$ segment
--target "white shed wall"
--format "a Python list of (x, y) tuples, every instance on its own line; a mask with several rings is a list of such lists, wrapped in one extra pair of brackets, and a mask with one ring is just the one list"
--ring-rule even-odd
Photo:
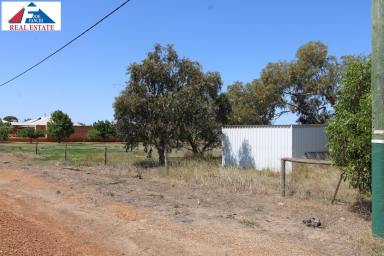
[(324, 132), (324, 126), (293, 126), (292, 146), (292, 157), (296, 157), (300, 158), (304, 157), (307, 152), (327, 152), (327, 138)]
[[(255, 168), (258, 170), (266, 170), (279, 171), (282, 157), (292, 157), (292, 126), (256, 126), (252, 127), (230, 127), (221, 129), (223, 133), (222, 146), (222, 162), (223, 166), (238, 166), (251, 168)], [(287, 163), (287, 171), (291, 170), (291, 165)]]

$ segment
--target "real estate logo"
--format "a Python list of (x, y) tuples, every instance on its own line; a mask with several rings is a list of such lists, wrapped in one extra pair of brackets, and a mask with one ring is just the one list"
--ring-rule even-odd
[(5, 31), (61, 31), (61, 2), (2, 2), (2, 30)]

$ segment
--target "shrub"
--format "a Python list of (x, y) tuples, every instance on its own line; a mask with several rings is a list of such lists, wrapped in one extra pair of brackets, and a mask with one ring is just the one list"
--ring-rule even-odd
[(16, 136), (19, 137), (25, 138), (29, 138), (31, 143), (32, 143), (33, 139), (36, 139), (40, 137), (44, 137), (45, 135), (45, 133), (43, 131), (28, 127), (29, 128), (24, 128), (19, 131)]
[(346, 65), (343, 75), (342, 85), (338, 92), (338, 100), (335, 106), (335, 115), (327, 124), (326, 131), (329, 141), (328, 145), (330, 150), (330, 154), (335, 164), (343, 169), (346, 177), (349, 180), (351, 187), (358, 188), (361, 193), (369, 193), (371, 190), (371, 133), (372, 121), (371, 98), (371, 63), (369, 59), (357, 58)]
[(10, 127), (6, 124), (4, 124), (4, 123), (0, 121), (0, 141), (4, 141), (8, 139), (10, 131), (11, 131)]

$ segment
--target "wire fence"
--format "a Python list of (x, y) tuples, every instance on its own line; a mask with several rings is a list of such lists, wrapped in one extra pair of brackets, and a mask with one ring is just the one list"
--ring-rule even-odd
[(0, 145), (0, 152), (16, 153), (23, 154), (34, 155), (35, 160), (40, 161), (54, 161), (67, 162), (71, 164), (82, 165), (117, 165), (125, 161), (125, 163), (140, 160), (144, 160), (148, 157), (142, 148), (126, 149), (125, 144), (121, 143), (99, 143), (95, 144), (91, 143), (16, 143)]

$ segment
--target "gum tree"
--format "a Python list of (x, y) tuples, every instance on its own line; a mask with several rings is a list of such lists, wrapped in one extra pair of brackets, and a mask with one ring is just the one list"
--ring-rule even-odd
[(198, 153), (208, 149), (215, 145), (219, 139), (220, 122), (224, 120), (228, 107), (224, 98), (219, 94), (222, 83), (219, 73), (203, 73), (200, 63), (184, 58), (180, 58), (171, 44), (166, 46), (156, 45), (153, 51), (148, 54), (146, 59), (139, 63), (132, 63), (128, 69), (129, 80), (126, 87), (116, 99), (114, 104), (116, 125), (119, 137), (125, 139), (128, 144), (135, 145), (141, 141), (145, 147), (154, 146), (158, 151), (160, 165), (165, 165), (165, 153), (171, 149), (181, 147), (188, 143), (194, 152)]

